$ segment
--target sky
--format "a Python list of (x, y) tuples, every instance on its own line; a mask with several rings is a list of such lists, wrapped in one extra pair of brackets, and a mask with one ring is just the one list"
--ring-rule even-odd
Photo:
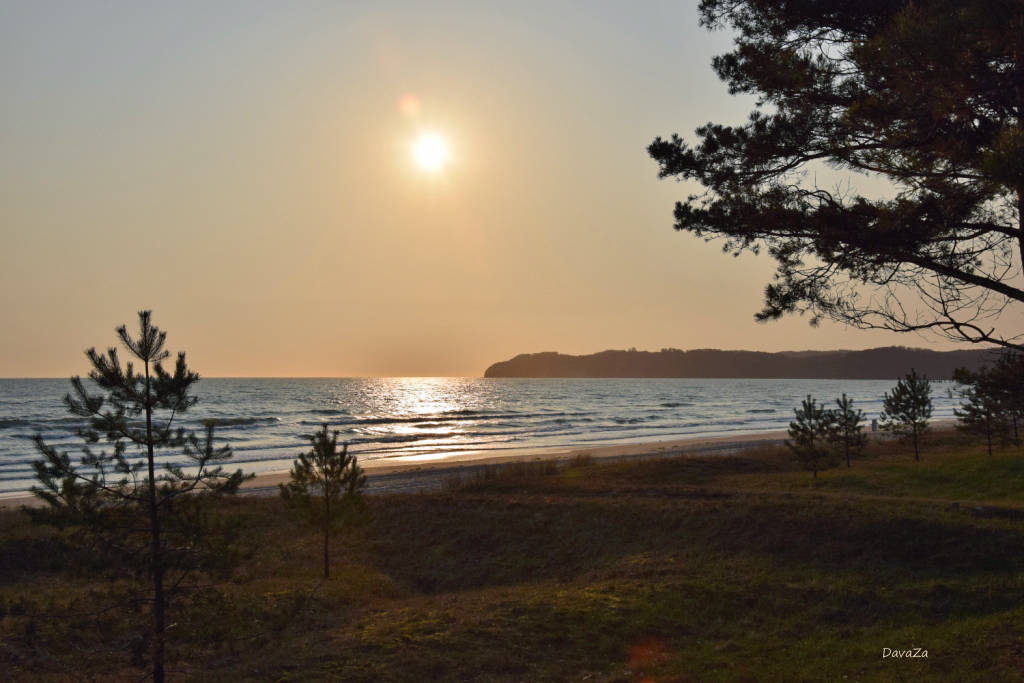
[[(59, 377), (87, 372), (83, 349), (113, 345), (115, 326), (135, 323), (137, 310), (151, 309), (172, 350), (187, 350), (191, 368), (212, 377), (480, 376), (491, 363), (529, 352), (591, 353), (607, 349), (713, 348), (762, 350), (859, 349), (898, 344), (946, 350), (956, 346), (922, 337), (855, 330), (827, 322), (815, 330), (799, 317), (759, 326), (753, 318), (774, 268), (768, 257), (723, 255), (720, 245), (672, 230), (672, 204), (698, 188), (661, 179), (645, 148), (656, 136), (685, 135), (707, 121), (739, 125), (754, 106), (752, 98), (731, 96), (709, 67), (713, 56), (730, 50), (730, 35), (700, 28), (695, 1), (622, 3), (544, 0), (512, 2), (257, 2), (63, 2), (0, 2), (0, 377)], [(417, 163), (416, 146), (425, 134), (442, 142), (446, 158), (434, 169)]]

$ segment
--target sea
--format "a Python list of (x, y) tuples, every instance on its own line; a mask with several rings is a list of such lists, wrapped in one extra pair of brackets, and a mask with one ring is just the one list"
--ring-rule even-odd
[[(216, 438), (233, 449), (232, 467), (255, 473), (289, 470), (293, 459), (309, 445), (304, 438), (326, 423), (360, 460), (439, 461), (455, 455), (491, 455), (553, 451), (699, 437), (755, 434), (786, 429), (802, 399), (808, 395), (831, 407), (843, 392), (865, 413), (868, 423), (880, 413), (884, 395), (896, 382), (872, 380), (612, 379), (373, 378), (323, 379), (251, 379), (203, 378), (196, 386), (197, 405), (176, 419), (175, 424), (190, 430), (200, 430), (204, 420), (217, 419)], [(40, 433), (47, 443), (77, 459), (82, 445), (75, 432), (83, 422), (67, 412), (61, 398), (71, 389), (67, 379), (0, 379), (0, 496), (18, 495), (34, 484), (32, 462), (40, 458), (30, 437)], [(958, 401), (949, 397), (948, 384), (937, 382), (933, 388), (934, 418), (951, 418)], [(185, 464), (180, 452), (166, 452), (159, 455), (160, 462)]]

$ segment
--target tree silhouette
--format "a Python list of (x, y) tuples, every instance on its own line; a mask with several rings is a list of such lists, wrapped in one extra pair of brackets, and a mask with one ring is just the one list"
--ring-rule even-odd
[(1020, 445), (1020, 430), (1024, 417), (1024, 355), (1013, 353), (1009, 353), (1000, 355), (989, 375), (991, 382), (990, 390), (994, 393), (996, 402), (1003, 420), (1007, 423), (1009, 437), (1015, 445)]
[(323, 561), (324, 579), (329, 578), (330, 568), (329, 544), (331, 533), (358, 520), (362, 511), (362, 490), (366, 482), (366, 477), (355, 456), (348, 453), (347, 444), (343, 444), (341, 451), (337, 449), (338, 431), (329, 432), (326, 423), (321, 430), (305, 437), (313, 445), (309, 453), (301, 453), (291, 469), (289, 484), (279, 484), (281, 495), (309, 523), (323, 534)]
[[(104, 355), (91, 347), (86, 353), (92, 366), (88, 379), (101, 390), (92, 394), (79, 376), (71, 378), (72, 390), (63, 399), (69, 413), (86, 421), (86, 426), (77, 430), (84, 443), (79, 463), (45, 443), (40, 434), (33, 438), (41, 459), (32, 463), (39, 485), (30, 490), (48, 505), (30, 512), (36, 521), (57, 526), (80, 528), (108, 554), (121, 578), (148, 576), (151, 594), (141, 602), (151, 603), (151, 673), (154, 683), (164, 683), (168, 609), (176, 597), (192, 588), (189, 577), (223, 571), (228, 550), (221, 535), (210, 526), (205, 506), (213, 496), (235, 492), (246, 477), (240, 469), (228, 475), (221, 465), (232, 457), (231, 448), (214, 446), (214, 423), (207, 423), (203, 437), (175, 426), (176, 421), (198, 401), (190, 392), (200, 376), (187, 368), (184, 352), (179, 353), (171, 373), (162, 364), (170, 355), (164, 348), (166, 334), (151, 324), (151, 311), (139, 312), (139, 336), (134, 339), (123, 325), (115, 330), (122, 345), (142, 366), (139, 373), (131, 360), (122, 366), (117, 347), (110, 347)], [(189, 470), (175, 464), (156, 465), (156, 452), (162, 449), (180, 450)], [(95, 449), (102, 440), (112, 449)]]
[(815, 479), (819, 470), (824, 468), (829, 454), (824, 446), (828, 433), (830, 418), (828, 411), (822, 406), (817, 405), (815, 399), (808, 395), (799, 408), (794, 410), (795, 420), (791, 422), (788, 432), (790, 438), (785, 443), (794, 453), (797, 459), (805, 469), (811, 470)]
[(913, 368), (911, 373), (899, 380), (890, 395), (887, 391), (883, 400), (883, 409), (880, 426), (885, 431), (891, 432), (913, 443), (915, 460), (919, 460), (919, 440), (929, 429), (929, 421), (932, 411), (931, 386), (927, 377), (917, 375)]
[[(647, 151), (659, 165), (659, 176), (695, 181), (705, 188), (675, 206), (675, 228), (709, 240), (721, 239), (726, 252), (765, 251), (778, 263), (775, 278), (765, 289), (764, 307), (755, 317), (763, 323), (793, 312), (809, 313), (812, 326), (826, 317), (855, 327), (934, 332), (957, 341), (986, 342), (1024, 351), (1021, 329), (998, 318), (1004, 307), (1024, 303), (1019, 277), (1024, 241), (1024, 124), (1024, 56), (1024, 6), (1016, 2), (965, 0), (870, 0), (777, 2), (773, 0), (701, 0), (701, 23), (712, 29), (727, 28), (735, 32), (735, 51), (715, 58), (712, 66), (733, 94), (756, 95), (759, 104), (743, 126), (708, 123), (697, 129), (698, 144), (691, 146), (677, 135), (655, 139)], [(857, 193), (855, 177), (881, 179), (889, 189), (883, 198)], [(824, 166), (849, 175), (831, 187), (817, 184)]]
[(848, 468), (851, 467), (851, 454), (858, 454), (862, 452), (866, 444), (866, 436), (863, 431), (862, 423), (864, 418), (862, 411), (853, 407), (853, 400), (848, 398), (844, 392), (841, 399), (836, 400), (837, 408), (831, 410), (829, 415), (827, 431), (827, 440), (831, 443), (842, 447)]
[(1006, 437), (1008, 425), (1001, 410), (998, 392), (990, 370), (986, 368), (975, 373), (961, 368), (954, 372), (957, 393), (964, 401), (958, 409), (953, 409), (958, 421), (957, 428), (967, 434), (978, 435), (985, 439), (989, 456), (993, 455), (993, 440), (1001, 436)]

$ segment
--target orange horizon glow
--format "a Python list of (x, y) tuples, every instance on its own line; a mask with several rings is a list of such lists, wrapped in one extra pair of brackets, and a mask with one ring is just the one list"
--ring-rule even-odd
[(194, 3), (70, 3), (54, 14), (45, 3), (9, 3), (0, 25), (5, 57), (0, 83), (6, 96), (0, 122), (0, 377), (65, 377), (88, 370), (83, 349), (115, 344), (114, 329), (149, 308), (173, 350), (187, 350), (191, 367), (208, 377), (344, 377), (481, 376), (489, 365), (525, 353), (552, 351), (580, 355), (609, 349), (714, 348), (737, 350), (860, 349), (895, 345), (961, 348), (912, 335), (852, 330), (826, 322), (814, 330), (799, 316), (761, 326), (752, 319), (775, 269), (768, 256), (731, 258), (716, 244), (673, 231), (673, 203), (701, 190), (695, 184), (660, 181), (645, 148), (655, 137), (678, 133), (688, 139), (708, 120), (740, 125), (754, 106), (754, 98), (730, 95), (709, 64), (732, 47), (732, 35), (700, 27), (695, 4), (481, 3), (446, 7), (354, 1), (345, 3), (224, 5), (213, 11)]

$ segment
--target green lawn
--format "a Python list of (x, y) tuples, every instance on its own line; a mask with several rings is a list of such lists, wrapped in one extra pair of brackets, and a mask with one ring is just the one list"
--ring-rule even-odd
[(821, 473), (816, 482), (801, 472), (784, 473), (774, 477), (766, 477), (749, 484), (763, 489), (784, 490), (815, 489), (823, 491), (907, 498), (923, 498), (967, 504), (985, 503), (989, 504), (1024, 505), (1024, 449), (1011, 447), (997, 450), (989, 457), (984, 447), (967, 443), (955, 435), (943, 434), (931, 439), (932, 450), (924, 453), (920, 461), (914, 461), (911, 453), (901, 450), (897, 444), (884, 444), (885, 454), (857, 462), (849, 469), (842, 465)]

